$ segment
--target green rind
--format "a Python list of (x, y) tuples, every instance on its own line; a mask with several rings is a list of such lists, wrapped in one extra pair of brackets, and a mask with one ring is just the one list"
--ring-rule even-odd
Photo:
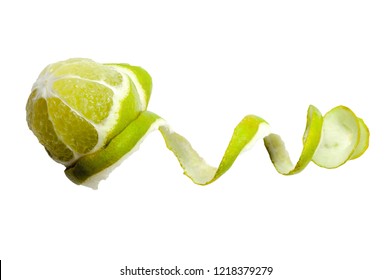
[(244, 117), (240, 123), (235, 128), (232, 136), (230, 141), (217, 170), (215, 175), (212, 180), (208, 182), (208, 184), (213, 182), (220, 177), (231, 168), (236, 159), (243, 150), (253, 139), (256, 135), (259, 129), (262, 124), (267, 124), (267, 122), (261, 118), (257, 116), (253, 115), (249, 115)]
[(130, 64), (118, 63), (116, 64), (107, 64), (105, 65), (117, 66), (122, 67), (130, 71), (136, 76), (137, 80), (141, 86), (144, 91), (145, 97), (146, 109), (148, 105), (150, 98), (152, 90), (152, 79), (148, 72), (144, 69), (142, 67), (129, 65)]
[(301, 172), (311, 161), (314, 154), (317, 148), (321, 138), (323, 118), (321, 113), (316, 107), (311, 105), (308, 109), (307, 114), (307, 122), (305, 131), (303, 137), (303, 148), (299, 160), (294, 167), (292, 163), (283, 141), (279, 135), (275, 134), (271, 134), (263, 139), (270, 158), (277, 172), (284, 175), (292, 175)]
[(268, 124), (262, 119), (253, 115), (249, 115), (244, 117), (234, 130), (233, 134), (220, 163), (218, 168), (209, 165), (192, 147), (185, 137), (171, 131), (166, 127), (161, 127), (160, 130), (166, 143), (167, 148), (174, 153), (184, 171), (184, 174), (188, 177), (195, 183), (199, 185), (206, 185), (212, 183), (228, 171), (235, 161), (238, 156), (254, 138), (262, 124)]
[(149, 112), (143, 112), (138, 118), (127, 126), (122, 132), (112, 139), (106, 147), (94, 153), (83, 156), (73, 165), (69, 167), (65, 170), (65, 174), (70, 180), (76, 184), (82, 184), (90, 177), (106, 169), (114, 164), (133, 149), (147, 133), (150, 127), (159, 117), (153, 113)]
[(361, 118), (358, 118), (359, 125), (360, 131), (360, 138), (358, 143), (353, 153), (350, 158), (350, 160), (356, 159), (363, 155), (369, 146), (369, 143), (370, 133), (368, 128), (364, 122)]
[(116, 124), (113, 128), (109, 133), (107, 137), (108, 141), (117, 135), (139, 116), (139, 114), (143, 111), (137, 90), (131, 78), (128, 75), (129, 87), (128, 92), (125, 97), (121, 102), (120, 107), (118, 111), (118, 119)]
[(152, 90), (152, 79), (148, 72), (144, 69), (143, 68), (138, 66), (134, 66), (126, 64), (122, 66), (129, 68), (136, 76), (143, 89), (144, 89), (146, 101), (146, 106), (148, 106)]
[(307, 118), (307, 123), (305, 131), (303, 137), (303, 149), (300, 157), (294, 169), (286, 175), (293, 175), (298, 173), (305, 169), (305, 168), (311, 161), (321, 140), (322, 127), (323, 123), (323, 117), (320, 111), (314, 106), (310, 105), (308, 109)]

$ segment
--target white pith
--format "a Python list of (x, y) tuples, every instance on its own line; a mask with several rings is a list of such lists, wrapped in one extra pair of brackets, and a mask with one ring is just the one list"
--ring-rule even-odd
[[(108, 67), (115, 68), (115, 71), (121, 74), (123, 83), (118, 86), (112, 86), (101, 80), (92, 80), (73, 75), (69, 75), (55, 76), (51, 70), (51, 64), (41, 73), (31, 90), (37, 92), (33, 100), (34, 101), (40, 98), (47, 99), (51, 97), (55, 97), (61, 100), (73, 112), (92, 125), (96, 129), (98, 136), (97, 142), (93, 149), (86, 154), (88, 154), (92, 153), (102, 148), (107, 141), (107, 136), (115, 126), (118, 120), (122, 101), (129, 93), (131, 85), (133, 82), (137, 92), (141, 110), (145, 110), (146, 104), (145, 92), (138, 80), (136, 75), (130, 70), (123, 67), (111, 66), (105, 66)], [(53, 83), (58, 80), (68, 78), (76, 78), (82, 80), (98, 83), (112, 90), (113, 94), (112, 105), (108, 117), (98, 124), (89, 120), (78, 111), (73, 108), (59, 95), (53, 90)], [(65, 162), (57, 160), (60, 163), (66, 166), (70, 166), (81, 157), (85, 154), (81, 154), (75, 151), (64, 142), (60, 134), (56, 132), (56, 127), (53, 125), (55, 131), (58, 137), (68, 149), (72, 151), (74, 156), (70, 161)], [(49, 119), (53, 124), (53, 122), (49, 113)]]

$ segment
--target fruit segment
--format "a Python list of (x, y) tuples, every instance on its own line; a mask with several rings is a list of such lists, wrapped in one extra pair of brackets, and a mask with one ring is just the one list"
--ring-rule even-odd
[[(65, 78), (56, 80), (53, 84), (53, 89), (56, 95), (58, 95), (67, 106), (83, 116), (83, 117), (96, 124), (100, 123), (108, 117), (113, 104), (113, 90), (102, 84), (95, 82), (78, 78)], [(96, 104), (100, 106), (97, 108)]]
[(49, 119), (46, 99), (39, 98), (34, 101), (34, 104), (32, 100), (37, 96), (33, 93), (30, 97), (28, 103), (32, 108), (32, 109), (28, 111), (27, 117), (27, 121), (30, 129), (34, 131), (38, 138), (40, 142), (45, 148), (49, 154), (53, 159), (57, 159), (61, 162), (68, 162), (72, 160), (74, 156), (73, 152), (59, 139), (55, 130), (54, 129), (53, 124)]
[(94, 148), (98, 141), (98, 134), (95, 127), (65, 104), (58, 98), (54, 97), (51, 97), (46, 99), (48, 106), (48, 112), (49, 118), (53, 125), (58, 137), (64, 144), (77, 153), (84, 154), (90, 152)]

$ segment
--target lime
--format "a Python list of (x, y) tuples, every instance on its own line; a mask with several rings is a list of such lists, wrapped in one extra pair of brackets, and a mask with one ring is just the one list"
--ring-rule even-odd
[(66, 166), (65, 174), (72, 182), (96, 188), (101, 180), (106, 178), (110, 172), (135, 150), (146, 136), (155, 129), (159, 129), (166, 143), (167, 148), (173, 152), (187, 176), (196, 184), (206, 185), (216, 180), (229, 170), (241, 153), (250, 148), (258, 139), (263, 139), (265, 147), (276, 170), (283, 175), (291, 175), (301, 172), (311, 161), (324, 168), (335, 168), (352, 159), (360, 157), (368, 148), (370, 133), (363, 120), (359, 118), (346, 106), (337, 106), (323, 116), (315, 106), (309, 106), (307, 113), (307, 122), (303, 137), (303, 147), (299, 159), (293, 164), (283, 141), (279, 135), (272, 133), (269, 124), (263, 119), (254, 115), (248, 115), (236, 126), (218, 167), (211, 166), (195, 151), (187, 139), (174, 131), (160, 116), (146, 110), (149, 102), (152, 86), (151, 77), (144, 69), (126, 64), (100, 64), (88, 59), (76, 58), (52, 64), (44, 69), (33, 86), (26, 108), (28, 125), (52, 158)]
[(28, 124), (30, 128), (53, 159), (67, 166), (72, 164), (84, 155), (102, 149), (113, 137), (119, 133), (146, 108), (150, 92), (150, 86), (142, 86), (147, 84), (131, 78), (140, 74), (144, 80), (150, 79), (141, 68), (123, 64), (119, 65), (113, 64), (109, 65), (99, 64), (89, 59), (75, 58), (49, 65), (42, 71), (34, 85), (26, 107)]

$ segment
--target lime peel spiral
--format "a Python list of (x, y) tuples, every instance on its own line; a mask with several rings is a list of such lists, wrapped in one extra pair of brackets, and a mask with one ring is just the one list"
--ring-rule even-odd
[(350, 109), (344, 106), (337, 106), (323, 116), (315, 106), (309, 106), (307, 113), (307, 122), (303, 137), (303, 146), (301, 154), (296, 164), (292, 163), (283, 141), (279, 135), (272, 133), (269, 124), (263, 119), (254, 115), (245, 116), (235, 129), (218, 167), (210, 166), (192, 147), (188, 140), (174, 131), (163, 118), (147, 110), (152, 88), (152, 78), (143, 68), (126, 64), (101, 64), (85, 58), (74, 58), (49, 65), (43, 70), (34, 84), (26, 106), (27, 124), (52, 158), (66, 167), (65, 174), (72, 182), (96, 189), (100, 181), (106, 178), (110, 172), (137, 148), (145, 137), (153, 130), (160, 130), (168, 149), (174, 153), (186, 175), (196, 184), (206, 185), (216, 180), (229, 170), (241, 152), (250, 148), (257, 140), (262, 139), (275, 169), (283, 175), (292, 175), (300, 172), (312, 161), (320, 167), (329, 168), (337, 168), (349, 160), (359, 158), (369, 146), (369, 130), (363, 120), (355, 115)]

